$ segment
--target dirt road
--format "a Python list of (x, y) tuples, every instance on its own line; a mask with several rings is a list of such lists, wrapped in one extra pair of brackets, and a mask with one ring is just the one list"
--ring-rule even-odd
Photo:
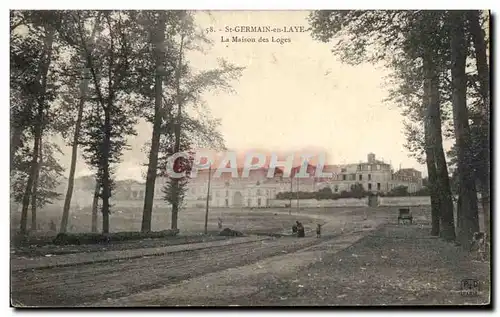
[(156, 256), (112, 262), (57, 268), (42, 269), (27, 271), (13, 271), (11, 280), (12, 294), (12, 301), (14, 305), (30, 306), (69, 306), (78, 305), (110, 298), (117, 298), (140, 292), (157, 288), (197, 276), (226, 269), (246, 265), (272, 256), (290, 253), (314, 245), (332, 237), (326, 236), (320, 239), (309, 237), (299, 239), (292, 237), (281, 238), (222, 247), (182, 252), (160, 256)]
[(348, 212), (336, 213), (327, 210), (314, 216), (317, 221), (325, 223), (323, 230), (323, 237), (318, 239), (310, 232), (306, 238), (285, 237), (220, 247), (180, 252), (158, 256), (153, 256), (109, 262), (55, 268), (37, 269), (29, 271), (11, 271), (11, 293), (12, 303), (16, 306), (62, 306), (89, 305), (93, 303), (121, 298), (158, 289), (197, 277), (234, 268), (240, 268), (264, 260), (272, 262), (276, 256), (290, 255), (292, 259), (299, 256), (292, 253), (353, 232), (369, 231), (388, 221), (391, 216), (387, 213), (375, 213), (367, 214), (366, 210), (359, 209)]

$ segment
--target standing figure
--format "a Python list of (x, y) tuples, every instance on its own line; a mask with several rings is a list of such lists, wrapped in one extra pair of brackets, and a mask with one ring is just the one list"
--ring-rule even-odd
[(321, 224), (317, 224), (316, 232), (317, 236), (317, 238), (320, 238), (321, 236)]
[(222, 229), (223, 223), (221, 218), (219, 216), (218, 219), (218, 228), (221, 229)]
[(300, 237), (305, 237), (305, 230), (303, 224), (298, 221), (296, 221), (297, 225), (297, 236)]

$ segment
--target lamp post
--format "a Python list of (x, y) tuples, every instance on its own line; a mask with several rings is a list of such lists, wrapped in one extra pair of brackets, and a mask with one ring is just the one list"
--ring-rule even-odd
[(297, 189), (297, 214), (299, 211), (299, 178), (297, 178), (297, 187), (296, 185)]
[(208, 219), (209, 207), (210, 193), (210, 189), (211, 171), (211, 165), (209, 166), (208, 185), (207, 190), (206, 207), (205, 218), (204, 233), (207, 234), (208, 234)]
[(293, 188), (293, 179), (290, 175), (290, 193), (289, 198), (290, 196), (289, 203), (289, 214), (291, 215), (292, 202)]

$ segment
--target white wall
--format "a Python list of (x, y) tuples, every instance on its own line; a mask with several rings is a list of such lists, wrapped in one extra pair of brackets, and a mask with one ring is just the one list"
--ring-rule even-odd
[[(303, 199), (299, 200), (299, 207), (309, 208), (318, 207), (366, 207), (368, 204), (368, 198), (367, 197), (360, 199), (352, 198), (348, 198), (333, 200), (325, 200), (307, 199)], [(284, 207), (285, 205), (290, 203), (290, 200), (269, 200), (270, 207)], [(292, 207), (297, 207), (297, 200), (293, 198), (292, 203)]]
[(408, 197), (379, 197), (378, 205), (381, 206), (426, 206), (431, 204), (430, 197), (428, 196), (412, 196)]

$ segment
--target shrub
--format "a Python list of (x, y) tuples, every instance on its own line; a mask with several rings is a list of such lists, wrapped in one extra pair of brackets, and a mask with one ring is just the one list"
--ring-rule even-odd
[(239, 232), (240, 231), (233, 230), (229, 228), (224, 228), (219, 234), (219, 236), (243, 236), (243, 233)]
[(139, 232), (119, 232), (107, 234), (108, 235), (97, 233), (78, 233), (74, 234), (68, 233), (61, 233), (56, 236), (52, 243), (56, 245), (71, 245), (94, 244), (100, 244), (114, 242), (130, 241), (150, 238), (155, 239), (176, 236), (180, 230), (165, 230), (163, 231), (145, 233)]

